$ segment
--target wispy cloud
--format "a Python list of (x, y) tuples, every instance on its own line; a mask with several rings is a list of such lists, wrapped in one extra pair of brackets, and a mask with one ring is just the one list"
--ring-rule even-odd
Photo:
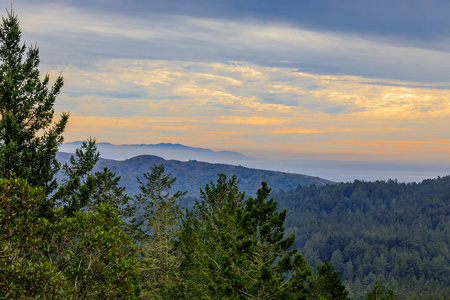
[[(319, 151), (335, 151), (386, 155), (386, 150), (396, 157), (399, 148), (387, 147), (383, 141), (430, 139), (440, 142), (450, 128), (444, 120), (450, 115), (450, 100), (446, 90), (417, 88), (413, 84), (393, 81), (386, 85), (366, 84), (377, 80), (348, 76), (330, 76), (301, 73), (294, 69), (267, 67), (246, 63), (203, 63), (171, 61), (104, 60), (98, 68), (87, 75), (80, 70), (71, 68), (65, 71), (71, 84), (62, 95), (58, 108), (70, 107), (76, 114), (68, 134), (93, 132), (102, 139), (120, 143), (130, 143), (144, 140), (155, 141), (185, 142), (199, 146), (210, 143), (218, 149), (232, 146), (236, 148), (263, 147), (277, 151), (294, 148), (298, 151), (312, 151), (312, 144)], [(110, 89), (112, 81), (114, 88), (130, 95), (112, 97), (100, 94), (90, 95), (96, 91)], [(370, 149), (362, 147), (358, 140), (367, 141), (373, 140)], [(84, 75), (98, 85), (85, 83)], [(84, 87), (82, 95), (77, 93), (79, 85)], [(413, 155), (424, 156), (416, 151), (411, 151)], [(266, 101), (274, 97), (277, 101)]]
[(27, 41), (37, 42), (41, 48), (42, 68), (54, 77), (62, 71), (66, 84), (57, 103), (57, 111), (70, 111), (72, 115), (67, 134), (69, 141), (92, 136), (115, 143), (154, 142), (175, 142), (208, 148), (241, 150), (264, 148), (270, 151), (332, 155), (371, 156), (445, 159), (449, 129), (450, 99), (448, 92), (450, 85), (450, 42), (445, 39), (433, 40), (435, 47), (425, 47), (416, 40), (399, 39), (397, 35), (365, 35), (358, 31), (331, 31), (319, 26), (305, 26), (288, 18), (284, 19), (257, 18), (239, 17), (229, 18), (225, 15), (172, 13), (168, 10), (157, 10), (133, 15), (112, 9), (104, 11), (54, 2), (16, 6)]
[(49, 61), (58, 57), (65, 57), (65, 52), (78, 53), (70, 58), (81, 64), (83, 59), (91, 61), (101, 56), (112, 56), (116, 58), (133, 58), (211, 62), (244, 61), (266, 66), (282, 66), (299, 68), (310, 72), (332, 74), (345, 74), (376, 78), (386, 78), (404, 81), (446, 82), (450, 80), (450, 74), (446, 71), (450, 66), (450, 42), (442, 39), (440, 49), (428, 49), (401, 42), (397, 37), (376, 38), (352, 33), (343, 33), (309, 30), (289, 22), (270, 22), (266, 20), (246, 19), (227, 19), (167, 14), (156, 14), (149, 11), (145, 18), (141, 15), (132, 16), (116, 13), (105, 13), (53, 3), (44, 5), (31, 4), (22, 10), (23, 19), (22, 24), (29, 37), (39, 37), (51, 43), (48, 47), (54, 50), (47, 50)]

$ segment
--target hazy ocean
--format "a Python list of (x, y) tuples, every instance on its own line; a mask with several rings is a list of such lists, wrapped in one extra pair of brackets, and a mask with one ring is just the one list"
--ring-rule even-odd
[[(248, 167), (258, 169), (272, 170), (320, 177), (331, 181), (342, 182), (354, 181), (356, 179), (368, 181), (395, 179), (401, 182), (419, 182), (426, 179), (450, 175), (450, 163), (420, 162), (347, 161), (337, 160), (278, 159), (247, 157), (226, 152), (220, 153), (205, 149), (193, 148), (177, 144), (137, 145), (115, 145), (107, 143), (97, 143), (98, 148), (103, 158), (122, 160), (144, 154), (149, 154), (163, 157), (165, 159), (172, 159), (186, 161), (191, 159), (213, 163), (223, 163)], [(59, 149), (63, 152), (74, 153), (81, 142), (64, 143)]]
[(259, 160), (249, 161), (242, 164), (244, 166), (261, 169), (275, 170), (280, 171), (315, 176), (338, 182), (343, 182), (354, 181), (355, 179), (369, 181), (396, 179), (400, 182), (419, 182), (425, 179), (434, 178), (441, 176), (450, 175), (450, 163), (398, 162), (351, 161), (319, 160)]

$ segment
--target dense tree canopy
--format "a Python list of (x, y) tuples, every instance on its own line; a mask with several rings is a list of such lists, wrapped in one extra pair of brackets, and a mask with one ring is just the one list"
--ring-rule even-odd
[(0, 233), (0, 299), (43, 298), (77, 299), (81, 298), (100, 299), (122, 297), (134, 298), (139, 291), (135, 247), (130, 239), (121, 228), (122, 222), (114, 209), (107, 205), (100, 205), (95, 212), (77, 212), (71, 217), (64, 217), (62, 209), (54, 209), (54, 217), (52, 221), (38, 217), (37, 203), (46, 198), (42, 188), (31, 188), (24, 179), (0, 179), (0, 224), (2, 229)]
[(284, 229), (283, 225), (286, 215), (286, 211), (278, 212), (276, 202), (271, 199), (267, 200), (270, 190), (264, 182), (258, 191), (257, 198), (246, 198), (238, 189), (238, 182), (235, 176), (228, 180), (225, 174), (220, 174), (217, 183), (210, 182), (201, 193), (201, 201), (197, 202), (193, 210), (189, 212), (183, 224), (179, 245), (185, 257), (182, 266), (182, 271), (187, 281), (181, 289), (182, 293), (196, 299), (218, 298), (223, 299), (306, 299), (307, 290), (306, 281), (307, 277), (311, 275), (311, 271), (302, 257), (295, 249), (291, 249), (294, 239), (293, 235), (284, 239)]
[(311, 265), (317, 265), (327, 257), (340, 273), (342, 279), (351, 292), (351, 296), (361, 298), (369, 292), (372, 285), (378, 280), (399, 295), (399, 299), (438, 299), (450, 293), (450, 216), (449, 212), (450, 190), (450, 176), (422, 181), (421, 183), (400, 183), (393, 180), (372, 182), (356, 181), (352, 183), (344, 183), (323, 187), (312, 186), (308, 187), (300, 187), (295, 191), (278, 193), (273, 195), (282, 208), (290, 208), (286, 221), (287, 232), (295, 233), (297, 238), (295, 245), (303, 254)]

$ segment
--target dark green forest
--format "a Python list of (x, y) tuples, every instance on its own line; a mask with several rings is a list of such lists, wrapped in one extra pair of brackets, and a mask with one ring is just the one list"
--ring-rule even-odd
[[(359, 182), (322, 186), (298, 187), (295, 191), (271, 193), (270, 184), (262, 181), (255, 195), (247, 195), (239, 189), (239, 178), (235, 175), (220, 174), (202, 187), (198, 199), (193, 200), (187, 209), (180, 206), (187, 191), (174, 189), (177, 179), (168, 173), (164, 164), (154, 164), (136, 178), (139, 189), (135, 195), (127, 195), (125, 186), (119, 185), (120, 177), (107, 167), (94, 169), (100, 157), (94, 139), (88, 139), (64, 164), (58, 161), (56, 155), (69, 119), (68, 113), (55, 117), (54, 104), (64, 84), (64, 79), (60, 75), (51, 86), (50, 77), (39, 73), (39, 49), (21, 44), (21, 31), (17, 15), (8, 10), (0, 29), (0, 299), (329, 299), (402, 299), (445, 299), (449, 293), (449, 177), (425, 181), (420, 184), (406, 184), (395, 182)], [(202, 172), (194, 168), (193, 177)], [(249, 170), (245, 170), (245, 176), (251, 177)]]
[(328, 258), (340, 273), (340, 277), (354, 296), (360, 296), (367, 293), (367, 288), (377, 281), (381, 282), (396, 292), (400, 299), (439, 299), (445, 295), (450, 295), (450, 254), (448, 246), (450, 242), (450, 176), (427, 180), (420, 183), (401, 183), (392, 180), (388, 181), (343, 183), (322, 187), (313, 186), (303, 187), (299, 186), (295, 191), (272, 194), (282, 208), (287, 208), (289, 212), (285, 224), (287, 232), (296, 234), (295, 245), (305, 257), (309, 263), (313, 265)]

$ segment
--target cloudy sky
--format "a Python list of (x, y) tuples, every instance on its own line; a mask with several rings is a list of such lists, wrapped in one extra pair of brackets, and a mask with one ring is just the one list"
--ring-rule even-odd
[[(234, 150), (252, 156), (356, 160), (450, 161), (450, 1), (415, 0), (267, 1), (224, 0), (162, 1), (141, 0), (31, 1), (14, 1), (14, 11), (18, 14), (27, 45), (37, 43), (41, 52), (41, 71), (50, 73), (53, 78), (62, 72), (66, 83), (56, 105), (57, 112), (69, 111), (71, 115), (65, 141), (83, 140), (91, 136), (100, 141), (123, 144), (171, 142), (217, 150)], [(4, 1), (5, 9), (12, 5)]]

